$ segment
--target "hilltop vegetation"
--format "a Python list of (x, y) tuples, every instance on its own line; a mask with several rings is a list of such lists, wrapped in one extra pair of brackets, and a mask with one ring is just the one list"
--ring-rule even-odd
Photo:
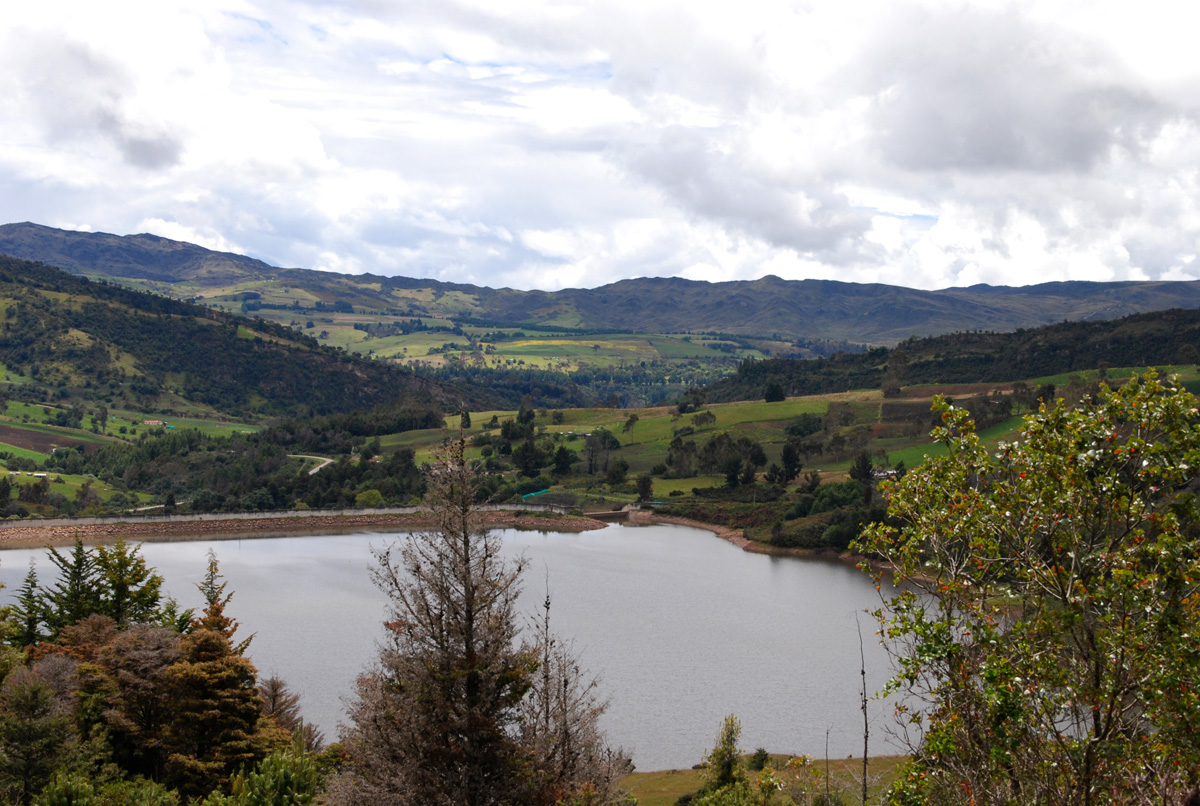
[(889, 397), (905, 396), (904, 388), (948, 384), (994, 384), (1115, 367), (1136, 367), (1200, 363), (1200, 310), (1168, 310), (1097, 322), (1069, 322), (1010, 333), (969, 332), (906, 340), (892, 349), (876, 348), (861, 354), (842, 354), (811, 361), (780, 359), (741, 362), (736, 373), (706, 389), (708, 399), (716, 401), (746, 400), (762, 397), (766, 389), (775, 384), (787, 395), (806, 395), (867, 388), (882, 388)]
[(41, 265), (0, 256), (0, 316), (4, 317), (0, 354), (10, 394), (27, 400), (75, 400), (111, 408), (219, 413), (236, 417), (308, 412), (317, 413), (343, 412), (403, 398), (419, 405), (432, 405), (439, 399), (471, 399), (470, 395), (448, 394), (437, 385), (400, 370), (339, 353), (292, 329), (263, 321), (253, 321), (172, 299), (96, 282)]

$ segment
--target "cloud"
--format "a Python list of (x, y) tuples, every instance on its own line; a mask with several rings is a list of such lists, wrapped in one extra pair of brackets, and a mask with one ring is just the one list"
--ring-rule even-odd
[(876, 147), (895, 165), (911, 171), (1088, 171), (1117, 148), (1138, 153), (1175, 112), (1144, 90), (1130, 85), (1130, 76), (1111, 52), (1067, 32), (1036, 27), (1016, 12), (985, 12), (968, 6), (937, 15), (924, 9), (902, 8), (887, 28), (906, 32), (904, 39), (883, 35), (869, 47), (867, 62), (856, 69), (852, 86), (874, 100), (870, 123)]
[(42, 32), (14, 31), (6, 40), (11, 88), (22, 101), (21, 107), (50, 143), (87, 147), (96, 140), (106, 142), (115, 149), (126, 164), (141, 168), (162, 169), (178, 163), (183, 149), (181, 139), (164, 124), (149, 117), (138, 119), (131, 116), (127, 108), (136, 83), (122, 65), (78, 41), (59, 39)]
[(667, 196), (680, 207), (706, 219), (761, 238), (775, 246), (793, 249), (800, 254), (818, 254), (838, 263), (838, 249), (848, 240), (859, 240), (869, 227), (869, 218), (849, 206), (844, 196), (825, 184), (815, 182), (797, 186), (757, 172), (738, 154), (712, 148), (712, 139), (695, 130), (675, 128), (664, 131), (652, 143), (625, 149), (621, 159), (633, 172), (662, 189)]
[(595, 286), (640, 274), (734, 280), (776, 274), (936, 287), (970, 283), (1198, 276), (1200, 134), (1196, 107), (1200, 78), (1191, 53), (1189, 12), (1171, 4), (1092, 3), (1083, 15), (1071, 0), (953, 3), (930, 0), (730, 4), (695, 2), (438, 2), (213, 0), (164, 4), (138, 0), (113, 8), (66, 1), (16, 6), (0, 23), (0, 190), (0, 218), (123, 232), (147, 228), (211, 244), (234, 244), (275, 265), (404, 274), (519, 287)]

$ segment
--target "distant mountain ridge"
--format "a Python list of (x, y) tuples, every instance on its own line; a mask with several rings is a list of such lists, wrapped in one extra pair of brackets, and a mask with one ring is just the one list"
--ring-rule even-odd
[[(180, 297), (204, 296), (206, 290), (238, 285), (241, 290), (268, 293), (274, 284), (302, 288), (315, 301), (418, 316), (450, 317), (510, 326), (541, 325), (588, 330), (606, 329), (645, 332), (707, 331), (762, 336), (776, 334), (785, 339), (840, 339), (866, 344), (893, 345), (909, 337), (968, 331), (1010, 331), (1066, 321), (1107, 320), (1138, 313), (1177, 308), (1200, 309), (1200, 281), (1058, 282), (1023, 287), (979, 286), (928, 291), (878, 284), (859, 284), (825, 280), (789, 281), (771, 275), (757, 280), (714, 283), (673, 278), (634, 278), (591, 289), (567, 289), (555, 292), (497, 289), (418, 278), (353, 275), (273, 267), (259, 260), (146, 234), (125, 236), (61, 230), (31, 223), (0, 225), (0, 254), (46, 263), (79, 274), (169, 284)], [(410, 292), (424, 289), (433, 292), (417, 300)]]

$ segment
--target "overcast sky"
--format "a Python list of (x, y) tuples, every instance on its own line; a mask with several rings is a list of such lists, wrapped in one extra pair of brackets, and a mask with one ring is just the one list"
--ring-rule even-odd
[(0, 20), (0, 223), (24, 221), (122, 234), (146, 232), (255, 256), (274, 265), (413, 276), (522, 288), (594, 287), (626, 277), (675, 275), (694, 279), (821, 278), (933, 288), (980, 283), (1019, 285), (1055, 280), (1197, 279), (1200, 229), (1200, 60), (1191, 3), (1043, 1), (1010, 3), (870, 2), (589, 2), (224, 0), (40, 2), (8, 3)]

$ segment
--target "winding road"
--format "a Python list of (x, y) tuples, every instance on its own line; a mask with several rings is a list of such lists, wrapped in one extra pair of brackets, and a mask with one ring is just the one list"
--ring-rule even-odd
[(314, 460), (318, 462), (317, 466), (308, 471), (308, 475), (313, 475), (329, 464), (333, 463), (334, 459), (324, 457), (309, 455), (300, 455), (288, 454), (288, 458), (298, 458)]

